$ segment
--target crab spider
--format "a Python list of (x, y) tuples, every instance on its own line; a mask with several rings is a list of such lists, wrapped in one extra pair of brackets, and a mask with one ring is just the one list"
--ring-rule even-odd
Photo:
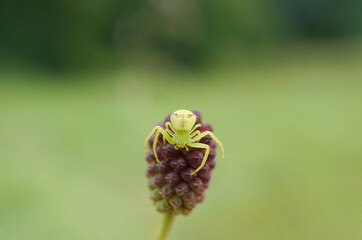
[(170, 122), (165, 122), (165, 129), (159, 126), (154, 127), (150, 133), (146, 138), (144, 147), (146, 153), (147, 149), (147, 143), (151, 136), (155, 133), (155, 138), (153, 144), (153, 152), (158, 163), (159, 161), (156, 151), (156, 147), (158, 139), (160, 132), (163, 136), (163, 140), (173, 145), (176, 150), (179, 148), (185, 148), (188, 152), (189, 148), (188, 147), (198, 148), (202, 148), (206, 150), (201, 164), (195, 171), (190, 174), (193, 175), (199, 171), (205, 164), (210, 151), (209, 145), (202, 143), (197, 142), (204, 137), (208, 135), (220, 146), (222, 150), (223, 157), (224, 159), (224, 150), (223, 145), (219, 139), (215, 136), (213, 132), (207, 131), (201, 133), (197, 128), (201, 126), (201, 124), (196, 124), (196, 118), (195, 114), (190, 111), (186, 110), (179, 110), (172, 113), (170, 117)]

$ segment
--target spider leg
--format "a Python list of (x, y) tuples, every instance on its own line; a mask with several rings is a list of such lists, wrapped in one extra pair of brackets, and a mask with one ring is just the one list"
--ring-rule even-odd
[(194, 132), (190, 134), (191, 139), (192, 138), (199, 134), (200, 134), (202, 133), (198, 130), (194, 131)]
[(206, 131), (198, 135), (192, 139), (191, 140), (192, 144), (194, 142), (200, 141), (199, 140), (208, 135), (210, 135), (215, 142), (221, 147), (223, 156), (223, 160), (225, 157), (223, 145), (219, 139), (215, 136), (213, 132), (209, 131)]
[[(165, 129), (165, 130), (168, 134), (168, 135), (172, 137), (174, 134), (170, 129)], [(163, 141), (165, 144), (165, 136), (163, 136)]]
[(193, 133), (193, 131), (195, 131), (199, 126), (200, 128), (201, 124), (196, 124), (189, 132), (189, 133)]
[(155, 126), (151, 131), (149, 135), (147, 137), (145, 141), (144, 148), (145, 152), (147, 152), (147, 143), (150, 138), (156, 131), (157, 130), (162, 127), (158, 126)]
[(166, 130), (168, 126), (174, 133), (176, 132), (172, 126), (171, 122), (166, 122), (165, 124)]
[(189, 143), (191, 144), (187, 144), (191, 147), (198, 148), (202, 148), (206, 149), (203, 159), (200, 165), (195, 171), (190, 174), (193, 175), (199, 171), (205, 164), (210, 151), (210, 147), (206, 144), (200, 143)]
[(167, 131), (160, 127), (156, 130), (156, 132), (153, 144), (153, 150), (155, 157), (158, 163), (159, 161), (156, 150), (157, 141), (160, 133), (162, 133), (163, 137), (171, 144), (174, 144), (174, 142), (172, 138), (168, 133)]

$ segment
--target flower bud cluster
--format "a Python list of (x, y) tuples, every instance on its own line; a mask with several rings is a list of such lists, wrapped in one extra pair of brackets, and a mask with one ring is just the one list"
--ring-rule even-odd
[[(175, 214), (179, 214), (188, 215), (198, 203), (201, 203), (204, 199), (205, 190), (208, 188), (211, 177), (211, 172), (215, 165), (215, 151), (216, 143), (208, 136), (203, 137), (199, 142), (210, 145), (210, 152), (206, 163), (201, 170), (193, 175), (190, 174), (201, 165), (205, 150), (198, 148), (189, 148), (188, 152), (184, 147), (176, 150), (173, 145), (163, 141), (162, 135), (159, 136), (156, 151), (160, 162), (156, 161), (152, 148), (154, 140), (154, 135), (149, 140), (150, 149), (146, 156), (148, 164), (146, 175), (148, 179), (148, 186), (151, 191), (150, 196), (156, 207), (159, 212), (167, 212), (171, 211)], [(201, 123), (202, 125), (197, 129), (201, 132), (213, 130), (210, 124), (202, 123), (199, 111), (191, 111), (196, 115), (197, 119), (196, 124)], [(170, 118), (170, 113), (166, 118), (164, 122), (157, 124), (165, 129), (165, 124)]]

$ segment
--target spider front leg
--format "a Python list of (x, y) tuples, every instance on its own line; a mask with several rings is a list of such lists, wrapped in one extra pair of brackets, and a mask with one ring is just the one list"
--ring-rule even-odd
[(163, 137), (171, 144), (175, 144), (171, 136), (167, 131), (160, 127), (156, 130), (156, 132), (153, 144), (153, 150), (155, 157), (158, 163), (159, 161), (157, 154), (156, 149), (158, 138), (160, 133), (162, 133)]
[(193, 175), (199, 171), (205, 164), (207, 160), (210, 150), (210, 148), (207, 144), (199, 143), (191, 143), (189, 144), (188, 145), (188, 146), (196, 148), (202, 148), (206, 149), (203, 159), (200, 165), (195, 171), (190, 174)]
[(215, 136), (213, 132), (209, 131), (206, 131), (196, 136), (195, 138), (191, 139), (191, 142), (196, 142), (203, 138), (204, 137), (208, 135), (210, 135), (213, 140), (221, 147), (223, 156), (223, 160), (225, 158), (223, 145), (219, 139)]
[(150, 138), (157, 130), (161, 128), (162, 129), (160, 126), (155, 126), (151, 131), (150, 133), (147, 137), (145, 141), (144, 148), (145, 154), (147, 151), (147, 143)]

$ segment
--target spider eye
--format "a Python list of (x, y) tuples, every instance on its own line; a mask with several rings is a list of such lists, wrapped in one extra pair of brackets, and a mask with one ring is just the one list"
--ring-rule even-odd
[(193, 115), (194, 114), (188, 114), (188, 116), (190, 119)]
[(175, 116), (178, 117), (178, 114), (176, 113), (171, 114)]

